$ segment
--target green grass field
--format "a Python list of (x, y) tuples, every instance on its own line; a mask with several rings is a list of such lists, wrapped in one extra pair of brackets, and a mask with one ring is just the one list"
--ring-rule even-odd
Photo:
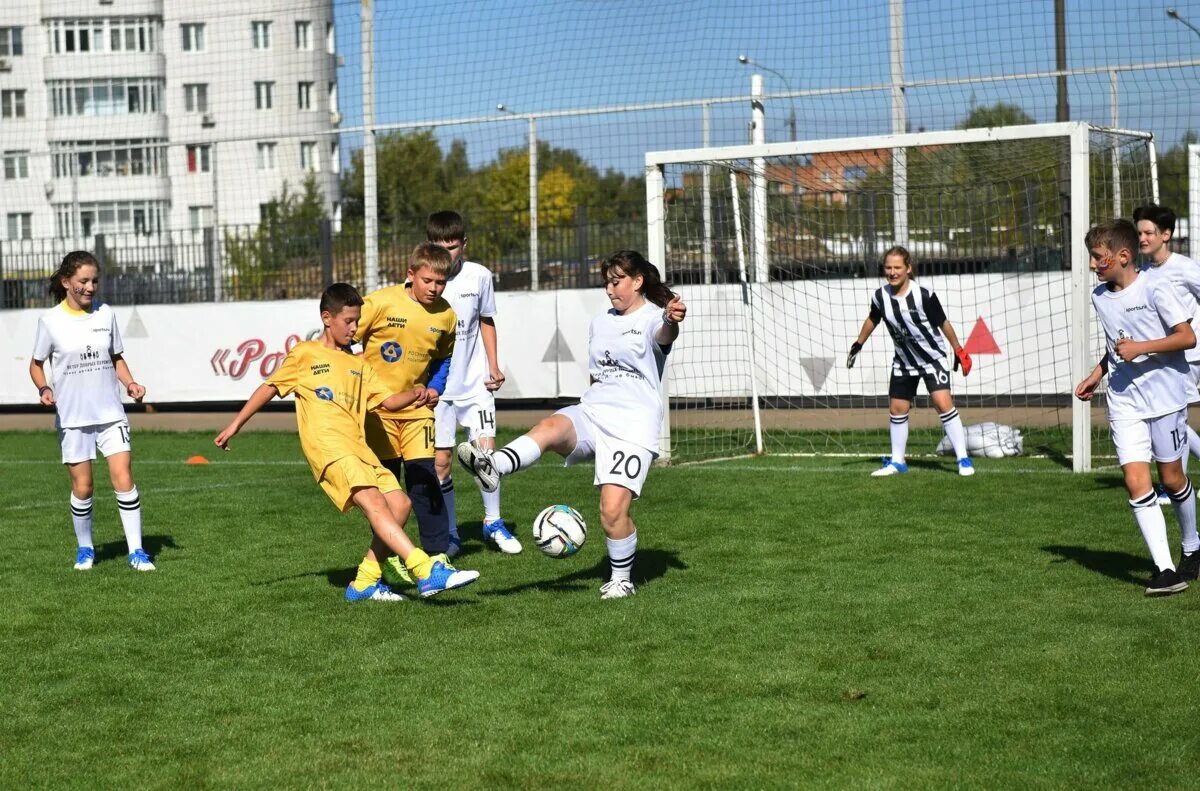
[[(634, 515), (641, 528), (634, 599), (602, 603), (597, 590), (607, 571), (590, 469), (563, 469), (551, 460), (505, 481), (505, 511), (527, 540), (530, 517), (552, 501), (576, 505), (593, 527), (588, 544), (573, 559), (549, 560), (530, 546), (517, 558), (484, 551), (478, 541), (479, 495), (460, 474), (459, 516), (468, 544), (459, 564), (483, 573), (478, 585), (422, 602), (345, 604), (341, 595), (368, 540), (365, 521), (336, 513), (314, 483), (293, 435), (244, 434), (231, 454), (216, 456), (206, 434), (143, 434), (135, 436), (135, 471), (144, 502), (146, 544), (160, 568), (154, 575), (130, 572), (110, 487), (97, 485), (96, 540), (100, 561), (91, 573), (74, 572), (66, 482), (52, 434), (1, 434), (0, 661), (0, 787), (671, 788), (1194, 787), (1200, 711), (1196, 689), (1200, 588), (1164, 600), (1142, 597), (1149, 564), (1117, 475), (1072, 476), (1058, 463), (1037, 459), (981, 460), (975, 478), (957, 478), (949, 461), (916, 459), (904, 478), (869, 479), (877, 460), (767, 458), (655, 470)], [(194, 452), (214, 459), (207, 467), (182, 464)]]

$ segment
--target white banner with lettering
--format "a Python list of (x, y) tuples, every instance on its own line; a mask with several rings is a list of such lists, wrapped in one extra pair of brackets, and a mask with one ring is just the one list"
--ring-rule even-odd
[[(760, 394), (815, 397), (886, 394), (892, 345), (884, 328), (877, 329), (852, 371), (844, 367), (845, 354), (867, 313), (870, 296), (880, 281), (825, 280), (778, 283), (754, 288), (752, 310), (746, 311), (741, 286), (689, 286), (679, 288), (690, 310), (669, 367), (668, 386), (672, 395), (690, 397), (741, 397), (750, 393), (751, 335)], [(294, 343), (320, 335), (321, 325), (315, 299), (296, 301), (115, 307), (131, 370), (147, 390), (148, 403), (242, 401), (274, 370)], [(1072, 388), (1068, 366), (1068, 273), (1025, 273), (922, 278), (920, 282), (938, 293), (963, 343), (975, 356), (976, 368), (968, 381), (955, 376), (955, 392), (990, 395), (1068, 393)], [(509, 380), (497, 396), (510, 399), (578, 398), (587, 385), (587, 328), (592, 317), (609, 306), (602, 289), (497, 293), (497, 323), (501, 363)], [(27, 372), (39, 310), (0, 311), (4, 348), (0, 371), (0, 405), (33, 404), (37, 397)]]

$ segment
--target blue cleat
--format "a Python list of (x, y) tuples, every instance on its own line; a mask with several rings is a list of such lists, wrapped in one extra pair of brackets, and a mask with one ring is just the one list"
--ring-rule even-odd
[(975, 469), (973, 463), (970, 458), (965, 457), (958, 460), (958, 472), (960, 476), (970, 476), (975, 474)]
[(346, 601), (351, 602), (365, 601), (369, 600), (374, 601), (396, 602), (405, 601), (403, 596), (394, 592), (383, 582), (378, 582), (361, 591), (357, 590), (352, 583), (348, 585), (345, 594)]
[(883, 466), (877, 470), (871, 473), (871, 477), (883, 477), (906, 473), (908, 472), (908, 466), (906, 463), (893, 461), (890, 457), (882, 457)]
[(502, 518), (489, 523), (484, 524), (482, 530), (485, 544), (489, 543), (493, 544), (502, 552), (506, 554), (519, 554), (522, 550), (522, 545), (513, 535)]
[(157, 570), (149, 556), (142, 548), (138, 548), (128, 556), (128, 562), (131, 569), (141, 572), (149, 572)]
[(458, 570), (439, 561), (433, 563), (430, 575), (424, 579), (418, 580), (417, 587), (422, 597), (429, 597), (444, 591), (462, 587), (475, 582), (479, 577), (479, 571)]
[(89, 570), (93, 567), (95, 560), (95, 555), (94, 548), (90, 546), (82, 546), (77, 549), (74, 566), (74, 570), (83, 571)]

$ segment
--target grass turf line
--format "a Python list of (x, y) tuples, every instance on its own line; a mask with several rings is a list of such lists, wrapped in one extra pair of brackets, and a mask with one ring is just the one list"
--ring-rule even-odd
[[(872, 480), (873, 459), (763, 459), (653, 471), (633, 514), (641, 527), (634, 600), (601, 603), (596, 592), (607, 571), (590, 468), (561, 469), (554, 456), (504, 483), (504, 515), (514, 521), (527, 550), (515, 558), (484, 550), (478, 541), (479, 496), (458, 473), (459, 517), (468, 545), (459, 565), (481, 569), (482, 581), (465, 591), (397, 605), (345, 604), (340, 596), (368, 540), (362, 518), (336, 514), (303, 465), (225, 465), (225, 461), (299, 460), (295, 436), (247, 433), (228, 456), (212, 450), (208, 434), (138, 434), (134, 468), (143, 497), (147, 541), (161, 571), (143, 576), (127, 570), (116, 507), (97, 468), (96, 533), (100, 562), (91, 573), (75, 573), (65, 478), (52, 434), (4, 434), (0, 462), (45, 459), (49, 464), (6, 464), (1, 492), (0, 652), (6, 672), (0, 720), (0, 787), (53, 786), (244, 787), (373, 784), (383, 778), (408, 787), (750, 787), (1187, 786), (1199, 707), (1190, 691), (1200, 614), (1200, 589), (1161, 601), (1142, 598), (1148, 563), (1117, 475), (1061, 475), (1061, 464), (1031, 459), (979, 460), (979, 475), (960, 480), (950, 460), (916, 460), (907, 476)], [(579, 507), (591, 527), (589, 541), (574, 559), (545, 559), (528, 542), (528, 520), (551, 501)], [(210, 457), (208, 466), (184, 466), (194, 452)]]

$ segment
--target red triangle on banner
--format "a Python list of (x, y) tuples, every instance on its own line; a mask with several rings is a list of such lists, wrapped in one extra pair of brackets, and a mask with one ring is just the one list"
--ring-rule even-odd
[(979, 316), (963, 348), (970, 354), (974, 355), (1003, 354), (983, 319)]

